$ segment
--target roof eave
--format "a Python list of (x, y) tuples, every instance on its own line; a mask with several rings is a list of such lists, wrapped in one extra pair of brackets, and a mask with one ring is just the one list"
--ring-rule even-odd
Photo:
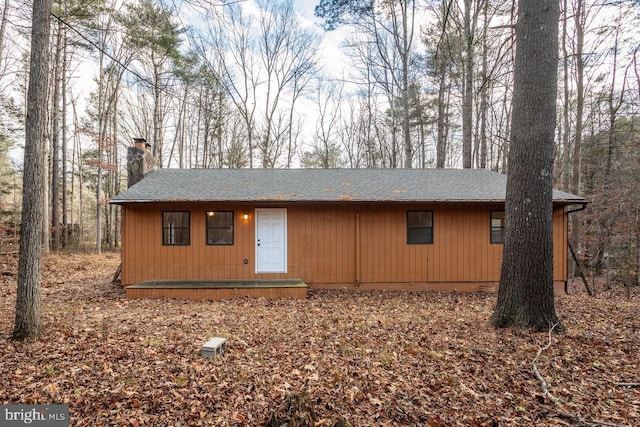
[(335, 199), (290, 199), (268, 198), (260, 198), (258, 199), (112, 199), (108, 203), (118, 205), (133, 204), (147, 204), (186, 203), (190, 204), (195, 203), (441, 203), (445, 204), (456, 203), (476, 203), (480, 204), (493, 203), (504, 203), (505, 199), (357, 199), (353, 198)]
[[(200, 203), (428, 203), (449, 204), (462, 203), (485, 204), (504, 203), (506, 199), (367, 199), (369, 200), (361, 199), (290, 199), (268, 198), (261, 198), (257, 199), (111, 199), (108, 204), (120, 205), (133, 204), (152, 204), (185, 203), (189, 204)], [(553, 204), (570, 205), (585, 205), (589, 202), (584, 199), (554, 199)]]

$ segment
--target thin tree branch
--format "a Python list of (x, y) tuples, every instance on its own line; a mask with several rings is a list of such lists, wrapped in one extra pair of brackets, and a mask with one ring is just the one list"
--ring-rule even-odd
[(548, 335), (548, 340), (547, 344), (543, 347), (539, 348), (535, 357), (532, 363), (532, 368), (536, 378), (540, 381), (542, 390), (545, 397), (550, 397), (556, 404), (559, 399), (553, 396), (549, 390), (549, 386), (546, 380), (541, 374), (538, 369), (536, 363), (540, 357), (543, 352), (547, 350), (551, 346), (552, 342), (552, 333), (554, 329), (558, 326), (558, 323), (554, 323), (549, 330)]
[[(556, 412), (562, 417), (570, 420), (573, 422), (578, 422), (582, 425), (589, 426), (620, 427), (624, 427), (621, 425), (608, 423), (600, 421), (591, 420), (587, 420), (576, 414), (565, 411), (561, 403), (560, 398), (553, 396), (549, 389), (549, 385), (538, 369), (536, 363), (544, 351), (550, 348), (552, 341), (552, 332), (558, 325), (558, 323), (554, 323), (550, 328), (548, 332), (548, 340), (546, 345), (539, 348), (535, 357), (532, 363), (532, 369), (537, 379), (539, 380), (545, 397), (549, 397), (554, 404)], [(617, 385), (635, 387), (639, 387), (640, 383), (613, 383)]]

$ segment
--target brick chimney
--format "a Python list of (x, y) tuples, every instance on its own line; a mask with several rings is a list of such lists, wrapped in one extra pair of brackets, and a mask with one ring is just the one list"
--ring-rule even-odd
[(130, 187), (135, 184), (143, 178), (145, 173), (152, 169), (155, 166), (153, 157), (151, 151), (151, 145), (143, 138), (133, 138), (134, 146), (128, 147), (127, 156), (127, 187)]

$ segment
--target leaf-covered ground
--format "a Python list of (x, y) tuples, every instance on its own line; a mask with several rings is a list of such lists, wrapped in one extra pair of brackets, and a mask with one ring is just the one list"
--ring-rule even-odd
[[(45, 259), (42, 293), (43, 337), (31, 342), (11, 342), (16, 290), (16, 256), (0, 256), (0, 404), (61, 403), (70, 405), (71, 425), (250, 425), (263, 425), (288, 396), (306, 391), (316, 416), (316, 425), (331, 425), (339, 415), (355, 426), (629, 425), (640, 424), (640, 323), (638, 290), (630, 302), (614, 292), (602, 293), (589, 299), (576, 285), (572, 295), (558, 297), (558, 310), (568, 331), (553, 337), (549, 348), (541, 352), (535, 364), (557, 402), (545, 395), (531, 365), (549, 336), (513, 330), (495, 330), (488, 325), (496, 294), (313, 291), (307, 300), (242, 299), (210, 302), (169, 300), (126, 300), (120, 286), (109, 283), (119, 262), (119, 255), (52, 255)], [(229, 345), (224, 355), (214, 359), (200, 357), (201, 344), (213, 336), (227, 337)]]

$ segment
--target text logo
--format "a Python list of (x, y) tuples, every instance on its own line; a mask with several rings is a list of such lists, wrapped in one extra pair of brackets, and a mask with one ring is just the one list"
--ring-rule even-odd
[(68, 405), (0, 405), (0, 427), (25, 426), (50, 427), (68, 427), (69, 423), (69, 409)]

